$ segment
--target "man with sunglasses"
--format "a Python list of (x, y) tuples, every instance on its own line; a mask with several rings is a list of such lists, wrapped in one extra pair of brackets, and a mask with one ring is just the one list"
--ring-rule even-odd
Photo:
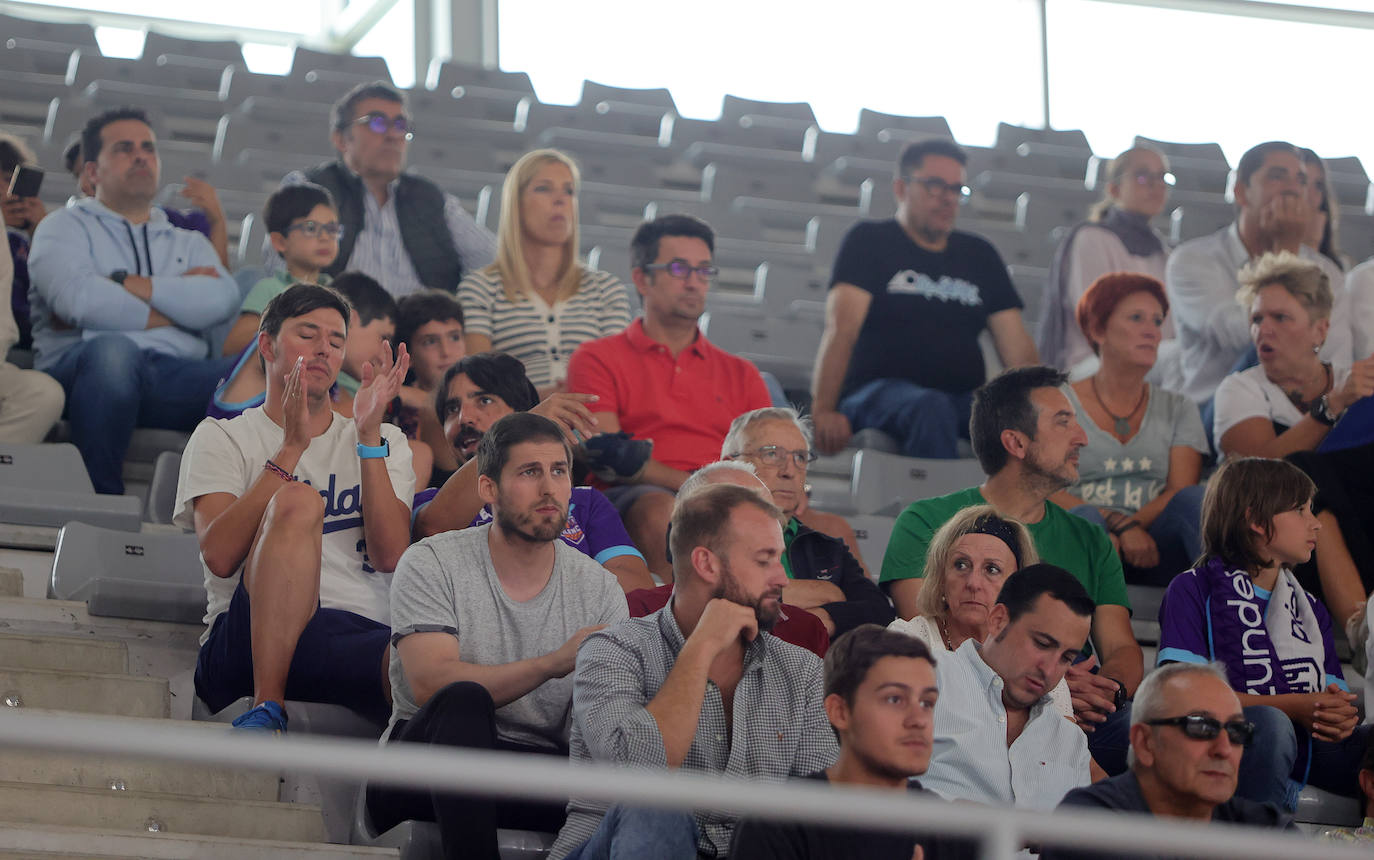
[(690, 216), (674, 214), (641, 224), (631, 242), (632, 278), (642, 300), (644, 314), (619, 334), (583, 343), (569, 360), (567, 390), (598, 398), (586, 406), (595, 416), (600, 434), (586, 442), (590, 463), (652, 572), (666, 582), (672, 580), (665, 537), (676, 491), (691, 472), (716, 459), (733, 418), (741, 413), (771, 404), (763, 379), (753, 364), (713, 346), (697, 328), (716, 269), (713, 263), (714, 233), (706, 223)]
[[(1135, 697), (1130, 734), (1130, 769), (1123, 774), (1069, 792), (1060, 807), (1082, 807), (1206, 821), (1217, 821), (1293, 830), (1292, 818), (1272, 804), (1260, 803), (1235, 796), (1242, 756), (1254, 737), (1255, 725), (1247, 721), (1239, 701), (1217, 664), (1171, 663), (1155, 670), (1140, 684)], [(1062, 860), (1087, 856), (1045, 845), (1041, 860)]]
[(958, 145), (946, 139), (929, 139), (907, 144), (900, 157), (893, 186), (897, 204), (895, 219), (859, 222), (844, 238), (833, 269), (824, 330), (812, 384), (814, 416), (819, 450), (829, 454), (844, 448), (854, 431), (873, 428), (894, 437), (906, 456), (956, 458), (959, 438), (967, 439), (971, 392), (986, 379), (979, 335), (987, 328), (1003, 365), (1013, 367), (1037, 363), (1037, 351), (1020, 315), (1022, 305), (999, 254), (986, 239), (954, 229), (959, 207), (969, 194), (965, 176), (966, 154)]
[[(744, 413), (733, 420), (722, 447), (722, 459), (741, 460), (752, 465), (758, 478), (769, 488), (772, 501), (785, 514), (783, 565), (789, 580), (783, 591), (783, 602), (803, 608), (822, 622), (832, 640), (863, 623), (886, 625), (896, 616), (888, 599), (867, 575), (861, 563), (839, 534), (853, 539), (853, 532), (839, 516), (804, 510), (807, 465), (816, 457), (811, 449), (810, 424), (789, 407), (768, 407)], [(823, 522), (830, 534), (818, 530)]]
[[(312, 182), (327, 189), (335, 201), (343, 228), (338, 255), (325, 271), (332, 277), (345, 270), (361, 271), (379, 281), (397, 298), (427, 287), (454, 293), (464, 274), (493, 262), (495, 251), (495, 238), (464, 211), (458, 199), (427, 179), (405, 171), (408, 146), (416, 131), (402, 92), (380, 81), (357, 85), (334, 105), (331, 115), (331, 140), (340, 158), (284, 177), (283, 186)], [(264, 263), (271, 271), (281, 267), (280, 258), (265, 248)]]

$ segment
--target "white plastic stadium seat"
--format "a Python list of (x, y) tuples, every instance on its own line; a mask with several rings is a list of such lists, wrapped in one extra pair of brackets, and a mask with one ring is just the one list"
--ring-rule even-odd
[(89, 614), (199, 625), (207, 603), (197, 537), (189, 533), (135, 533), (98, 528), (80, 523), (69, 523), (59, 532), (48, 588), (48, 598), (86, 601)]
[(141, 505), (138, 498), (132, 495), (117, 496), (96, 494), (79, 453), (74, 445), (67, 443), (31, 445), (0, 444), (0, 522), (18, 525), (60, 527), (75, 521), (126, 531), (137, 531), (140, 526)]

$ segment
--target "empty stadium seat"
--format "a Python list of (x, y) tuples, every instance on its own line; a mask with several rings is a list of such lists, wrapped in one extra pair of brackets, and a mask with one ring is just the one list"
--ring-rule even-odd
[(1170, 229), (1168, 234), (1170, 241), (1176, 244), (1213, 233), (1228, 226), (1235, 220), (1236, 214), (1234, 206), (1219, 198), (1214, 203), (1190, 203), (1174, 207), (1170, 212)]
[(808, 388), (822, 329), (822, 321), (811, 317), (782, 317), (770, 315), (759, 306), (734, 305), (725, 310), (717, 295), (717, 311), (710, 311), (701, 318), (701, 329), (716, 346), (752, 362), (761, 370), (773, 373), (785, 389), (803, 389)]
[(594, 269), (608, 272), (618, 278), (625, 284), (630, 296), (631, 316), (637, 315), (640, 305), (636, 289), (633, 284), (629, 251), (627, 247), (598, 245), (590, 249), (586, 256), (587, 265)]
[(96, 494), (79, 453), (73, 444), (0, 444), (0, 522), (18, 525), (60, 527), (74, 521), (121, 530), (138, 530), (141, 519), (141, 505), (138, 498), (132, 495), (117, 496)]
[(66, 58), (77, 48), (99, 51), (93, 27), (87, 23), (42, 21), (12, 15), (0, 15), (0, 33), (7, 42), (15, 42), (15, 49), (43, 56), (41, 71), (57, 74), (64, 74)]
[(322, 81), (331, 80), (342, 85), (335, 97), (358, 82), (378, 80), (391, 84), (391, 74), (384, 58), (376, 56), (359, 56), (317, 51), (297, 46), (294, 53), (289, 77), (298, 80), (310, 80), (312, 75), (314, 80)]
[(206, 599), (197, 537), (190, 533), (139, 533), (97, 527), (74, 521), (63, 527), (58, 536), (48, 588), (48, 598), (86, 602), (89, 614), (199, 625), (205, 613)]
[(1328, 186), (1334, 190), (1338, 202), (1364, 207), (1374, 200), (1374, 195), (1371, 191), (1370, 178), (1358, 157), (1349, 156), (1337, 158), (1323, 159), (1327, 173), (1326, 179)]
[(939, 496), (982, 483), (985, 477), (977, 459), (941, 460), (912, 458), (865, 449), (856, 454), (850, 494), (854, 511), (863, 514), (897, 514), (913, 501)]
[(155, 462), (152, 480), (149, 485), (146, 507), (146, 517), (148, 522), (158, 524), (171, 524), (175, 511), (175, 503), (181, 459), (181, 454), (176, 452), (161, 452)]
[(534, 91), (527, 73), (488, 68), (450, 60), (435, 59), (431, 63), (427, 76), (426, 85), (435, 91), (445, 91), (460, 86), (475, 86), (490, 89), (511, 91), (532, 95)]
[(416, 87), (406, 92), (410, 112), (413, 116), (428, 119), (471, 119), (510, 123), (517, 120), (523, 104), (534, 98), (522, 92), (469, 85), (431, 91)]
[(895, 524), (895, 517), (878, 515), (857, 515), (848, 518), (848, 522), (854, 530), (859, 546), (860, 553), (871, 577), (876, 580), (880, 572), (885, 551)]
[(1023, 303), (1023, 317), (1028, 331), (1033, 331), (1044, 311), (1043, 302), (1049, 273), (1048, 268), (1013, 264), (1008, 266), (1008, 273)]

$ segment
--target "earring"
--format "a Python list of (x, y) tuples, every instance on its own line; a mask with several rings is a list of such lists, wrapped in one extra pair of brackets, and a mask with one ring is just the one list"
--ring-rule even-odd
[(1322, 348), (1322, 344), (1318, 344), (1313, 346), (1312, 350), (1314, 354), (1320, 354)]

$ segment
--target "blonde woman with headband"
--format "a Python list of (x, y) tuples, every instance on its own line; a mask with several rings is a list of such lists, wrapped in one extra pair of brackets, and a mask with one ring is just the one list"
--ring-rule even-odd
[[(922, 639), (936, 655), (956, 650), (966, 640), (984, 641), (988, 633), (989, 614), (1006, 579), (1021, 568), (1040, 561), (1032, 537), (1022, 523), (1001, 517), (987, 504), (963, 509), (934, 533), (926, 558), (924, 576), (914, 606), (898, 604), (898, 619), (890, 623), (888, 628)], [(1072, 718), (1073, 709), (1066, 682), (1062, 681), (1050, 691), (1051, 701), (1060, 714)]]
[[(1126, 150), (1110, 162), (1104, 196), (1090, 211), (1087, 220), (1073, 227), (1060, 243), (1054, 257), (1047, 282), (1044, 308), (1037, 339), (1042, 362), (1067, 371), (1093, 357), (1093, 348), (1076, 323), (1076, 308), (1082, 295), (1100, 276), (1118, 271), (1148, 275), (1163, 283), (1169, 250), (1165, 240), (1149, 223), (1164, 210), (1173, 180), (1166, 158), (1157, 149), (1142, 145)], [(1174, 338), (1172, 323), (1166, 321), (1165, 339)]]
[(465, 313), (465, 338), (467, 354), (491, 351), (505, 352), (520, 359), (542, 398), (560, 388), (566, 376), (568, 359), (581, 343), (621, 332), (631, 319), (628, 291), (614, 275), (589, 268), (577, 257), (579, 238), (577, 196), (581, 178), (576, 164), (564, 153), (549, 148), (528, 152), (513, 165), (504, 181), (495, 263), (468, 275), (459, 286), (458, 297)]

